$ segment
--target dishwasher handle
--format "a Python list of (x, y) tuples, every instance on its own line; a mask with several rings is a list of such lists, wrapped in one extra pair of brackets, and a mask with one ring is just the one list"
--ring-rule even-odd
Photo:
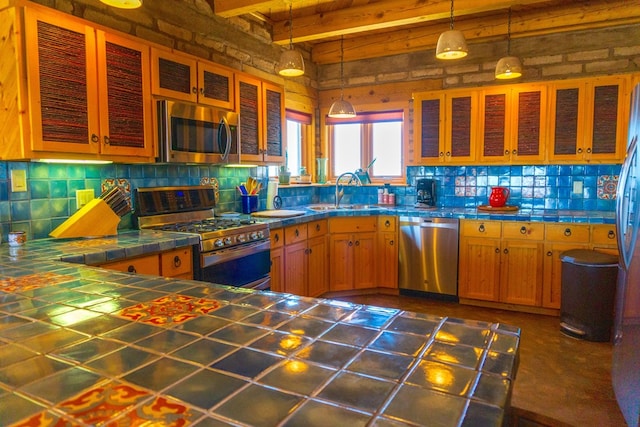
[(420, 228), (435, 228), (452, 229), (457, 230), (459, 225), (455, 222), (434, 222), (429, 220), (425, 220), (420, 223)]

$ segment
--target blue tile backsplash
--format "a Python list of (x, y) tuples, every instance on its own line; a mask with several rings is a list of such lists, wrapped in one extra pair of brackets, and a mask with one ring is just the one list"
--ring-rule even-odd
[[(2, 240), (6, 241), (8, 231), (26, 231), (30, 239), (47, 238), (48, 234), (76, 211), (75, 189), (93, 189), (96, 197), (106, 188), (113, 185), (127, 186), (130, 192), (140, 187), (212, 184), (217, 180), (220, 189), (216, 212), (241, 211), (240, 200), (236, 187), (250, 175), (261, 180), (266, 189), (267, 168), (229, 168), (216, 166), (161, 164), (130, 165), (124, 164), (94, 165), (75, 165), (17, 162), (0, 162), (0, 221)], [(396, 194), (396, 205), (412, 206), (415, 202), (416, 192), (414, 184), (417, 176), (437, 179), (437, 206), (452, 208), (472, 208), (488, 203), (488, 195), (492, 186), (508, 186), (512, 192), (508, 203), (526, 209), (615, 211), (615, 193), (620, 165), (545, 165), (539, 166), (412, 166), (407, 169), (407, 186), (390, 186), (390, 191)], [(284, 187), (280, 186), (279, 193), (283, 200), (283, 208), (291, 208), (316, 203), (333, 203), (335, 199), (334, 186)], [(378, 186), (346, 187), (342, 204), (376, 204)], [(24, 169), (27, 173), (27, 192), (11, 192), (10, 173), (11, 169)], [(125, 215), (120, 224), (119, 229), (129, 229), (134, 227), (132, 215)], [(260, 193), (259, 210), (266, 208), (266, 190)], [(581, 186), (583, 191), (574, 193)]]

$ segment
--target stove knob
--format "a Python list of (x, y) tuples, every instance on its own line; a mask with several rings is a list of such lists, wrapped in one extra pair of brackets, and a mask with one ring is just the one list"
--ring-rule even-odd
[(246, 240), (246, 236), (243, 234), (241, 234), (236, 237), (237, 242), (242, 243), (244, 243)]
[(232, 243), (232, 239), (230, 237), (226, 237), (224, 240), (224, 244), (227, 245), (231, 245)]
[(216, 247), (220, 247), (224, 246), (224, 243), (222, 239), (219, 239), (215, 240), (214, 244)]
[(262, 239), (263, 237), (264, 239), (264, 233), (263, 231), (259, 231), (257, 232), (258, 238)]
[(250, 239), (252, 240), (256, 240), (258, 239), (258, 235), (257, 232), (252, 232), (250, 235)]

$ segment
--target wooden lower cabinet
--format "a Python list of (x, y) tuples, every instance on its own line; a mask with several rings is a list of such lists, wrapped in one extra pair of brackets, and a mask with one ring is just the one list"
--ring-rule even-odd
[(271, 278), (272, 284), (270, 289), (280, 292), (285, 292), (303, 296), (318, 296), (328, 291), (327, 236), (327, 220), (319, 220), (308, 223), (290, 226), (278, 231), (285, 238), (278, 241), (274, 250), (274, 238), (277, 234), (272, 233), (272, 246), (271, 253), (272, 265)]
[(180, 248), (164, 252), (112, 262), (101, 264), (100, 267), (123, 272), (128, 272), (138, 274), (147, 274), (174, 278), (193, 279), (193, 270), (192, 247), (186, 248)]
[(284, 229), (278, 229), (270, 230), (270, 255), (271, 263), (270, 278), (271, 282), (270, 287), (273, 292), (284, 292), (284, 251), (283, 247), (284, 243)]
[(329, 290), (337, 291), (372, 288), (377, 287), (376, 263), (377, 217), (345, 217), (331, 218), (329, 224), (330, 237), (329, 250), (330, 267), (329, 280)]
[(460, 243), (459, 280), (459, 296), (463, 298), (530, 306), (540, 306), (542, 300), (543, 248), (544, 225), (540, 223), (511, 222), (464, 220), (462, 224), (462, 230)]
[(378, 282), (376, 286), (387, 288), (398, 288), (398, 263), (399, 259), (397, 217), (395, 216), (380, 216), (378, 219), (378, 235), (377, 250), (378, 254), (376, 258)]
[(461, 220), (459, 275), (459, 295), (461, 299), (485, 301), (556, 310), (561, 308), (562, 278), (562, 266), (561, 255), (566, 251), (574, 249), (593, 249), (617, 255), (616, 225), (604, 224), (595, 225), (568, 223), (531, 223), (512, 221), (495, 221)]

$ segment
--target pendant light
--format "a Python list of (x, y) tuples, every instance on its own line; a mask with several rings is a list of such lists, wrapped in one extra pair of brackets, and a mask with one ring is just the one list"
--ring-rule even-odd
[(277, 72), (281, 75), (287, 77), (297, 77), (303, 75), (305, 71), (305, 67), (303, 58), (300, 52), (296, 51), (293, 46), (292, 37), (292, 2), (290, 3), (289, 18), (289, 32), (290, 38), (289, 49), (283, 52), (277, 65)]
[(343, 76), (344, 61), (343, 60), (343, 35), (341, 38), (341, 45), (340, 50), (341, 54), (340, 59), (340, 81), (341, 89), (340, 100), (334, 102), (331, 106), (329, 110), (328, 116), (332, 118), (351, 118), (356, 117), (356, 113), (355, 109), (352, 104), (344, 99), (343, 94), (344, 85)]
[(133, 9), (141, 7), (143, 2), (142, 0), (101, 0), (101, 2), (109, 6), (125, 9)]
[(468, 50), (465, 38), (462, 32), (458, 30), (454, 30), (454, 9), (453, 0), (451, 0), (450, 23), (450, 30), (444, 32), (440, 35), (437, 43), (436, 54), (436, 58), (446, 60), (463, 58), (463, 57), (467, 56)]
[(511, 33), (511, 8), (509, 8), (508, 21), (507, 46), (507, 56), (501, 58), (496, 65), (495, 74), (495, 79), (512, 79), (521, 77), (523, 68), (520, 60), (518, 57), (510, 55), (510, 47), (511, 41), (510, 37)]

